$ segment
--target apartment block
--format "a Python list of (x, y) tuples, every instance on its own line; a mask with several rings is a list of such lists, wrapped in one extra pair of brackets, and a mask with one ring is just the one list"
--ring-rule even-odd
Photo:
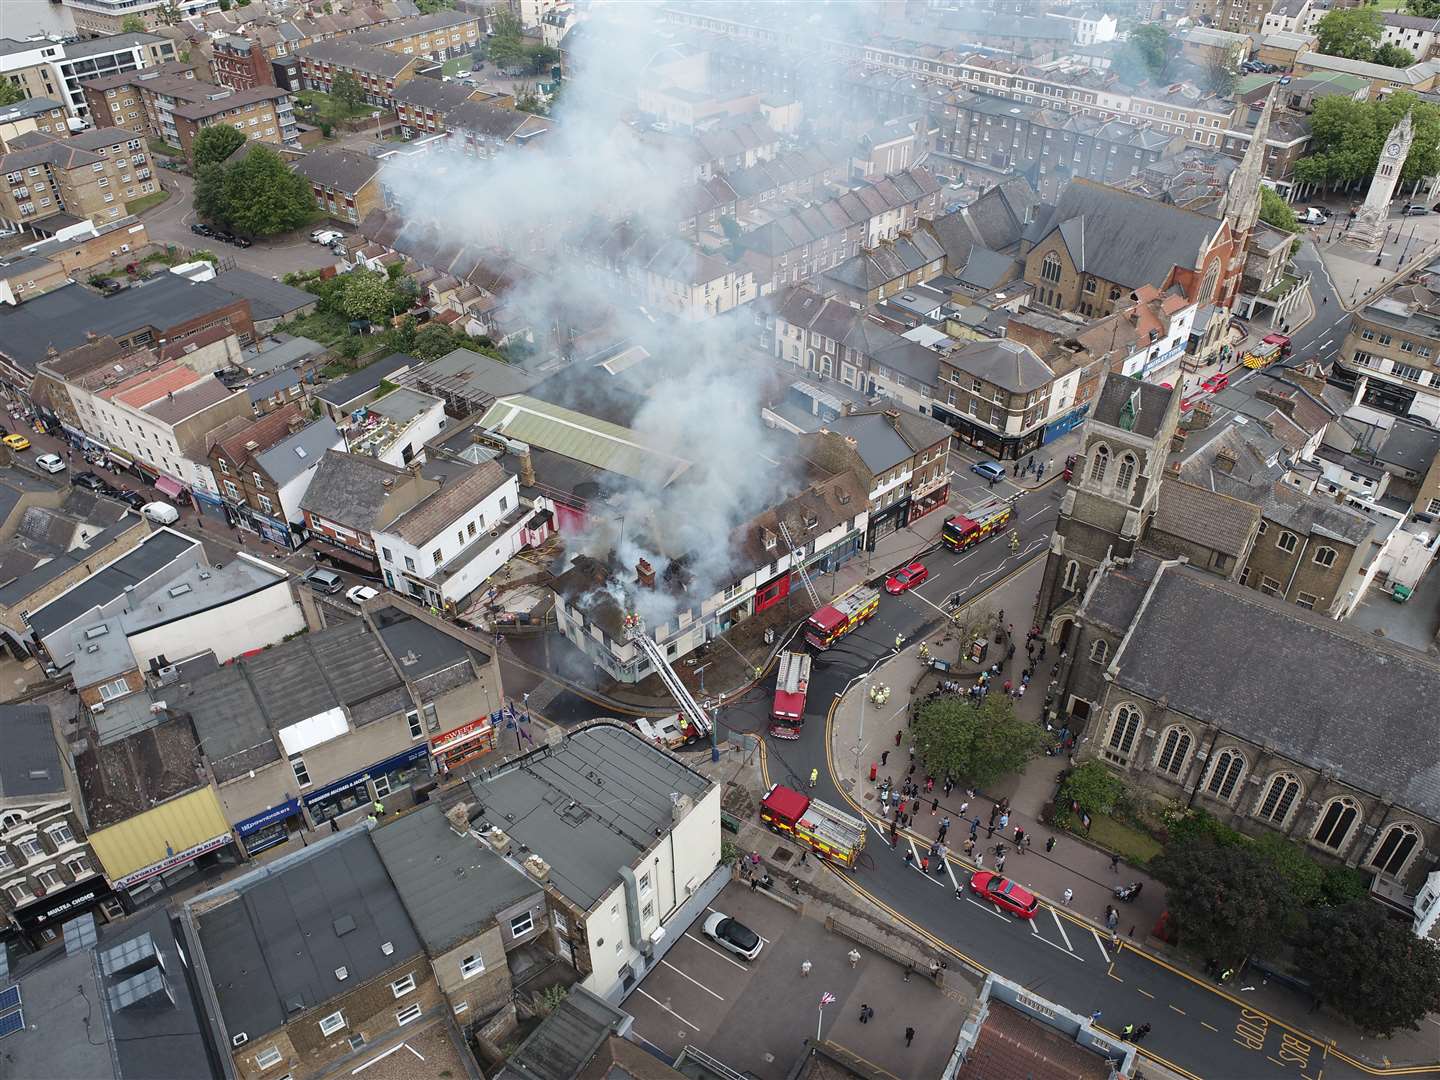
[(0, 107), (0, 154), (10, 148), (10, 143), (21, 136), (35, 132), (56, 138), (62, 138), (70, 135), (65, 108), (58, 102), (49, 98), (40, 97), (27, 99), (13, 105)]
[(328, 149), (308, 154), (294, 164), (294, 170), (309, 180), (318, 205), (333, 219), (358, 224), (372, 211), (383, 207), (383, 195), (378, 178), (380, 167), (380, 160), (352, 150)]
[(70, 139), (54, 139), (36, 134), (26, 138), (27, 147), (0, 156), (0, 219), (13, 227), (24, 227), (61, 213), (103, 224), (126, 216), (126, 201), (142, 198), (158, 190), (147, 146), (133, 132), (117, 128), (102, 128), (83, 132)]
[(383, 48), (355, 43), (349, 40), (332, 40), (310, 46), (301, 53), (301, 74), (305, 88), (330, 92), (335, 78), (342, 73), (352, 74), (362, 86), (366, 103), (388, 109), (396, 107), (395, 90), (415, 77), (418, 59), (397, 54)]
[(230, 92), (228, 97), (213, 97), (208, 100), (175, 106), (171, 111), (175, 142), (188, 156), (194, 137), (207, 127), (227, 124), (242, 132), (251, 140), (292, 147), (299, 147), (299, 138), (290, 93), (269, 85)]
[(96, 36), (115, 35), (123, 30), (125, 19), (134, 16), (144, 20), (148, 30), (163, 25), (158, 17), (163, 9), (172, 7), (180, 12), (182, 17), (201, 15), (219, 10), (219, 0), (60, 0), (71, 15), (77, 30), (83, 33)]
[(62, 101), (72, 114), (83, 119), (88, 115), (82, 85), (88, 80), (161, 65), (178, 59), (175, 43), (168, 38), (145, 33), (118, 33), (118, 26), (108, 36), (78, 41), (65, 42), (42, 40), (20, 42), (9, 39), (0, 39), (0, 76), (21, 85), (30, 96), (46, 96)]
[(118, 127), (143, 135), (159, 137), (159, 126), (153, 121), (154, 97), (188, 93), (195, 95), (214, 92), (215, 87), (195, 81), (195, 72), (189, 66), (176, 62), (149, 68), (90, 79), (81, 85), (90, 120), (98, 127)]
[(456, 10), (442, 10), (429, 15), (397, 21), (384, 26), (348, 35), (347, 40), (361, 45), (376, 46), (403, 56), (415, 56), (441, 61), (474, 51), (479, 45), (484, 35), (484, 20), (480, 16)]
[(213, 41), (211, 68), (216, 84), (238, 90), (243, 90), (275, 85), (275, 75), (270, 60), (259, 43), (235, 36), (225, 36)]

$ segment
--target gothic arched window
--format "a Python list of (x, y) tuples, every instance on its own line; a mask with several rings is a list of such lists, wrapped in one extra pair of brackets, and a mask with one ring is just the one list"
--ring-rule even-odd
[(1061, 263), (1057, 256), (1052, 252), (1046, 255), (1042, 262), (1041, 271), (1041, 277), (1048, 281), (1058, 283), (1061, 275)]
[(1397, 823), (1388, 828), (1370, 861), (1370, 865), (1380, 873), (1393, 877), (1400, 876), (1419, 842), (1419, 835), (1415, 827), (1407, 823)]
[(1193, 742), (1192, 737), (1187, 729), (1178, 726), (1168, 729), (1161, 741), (1161, 747), (1154, 766), (1157, 771), (1173, 777), (1179, 776)]
[(1313, 836), (1314, 841), (1319, 845), (1336, 852), (1343, 850), (1358, 817), (1358, 806), (1354, 800), (1347, 797), (1338, 797), (1329, 803), (1322, 814)]
[(1206, 793), (1220, 800), (1228, 802), (1232, 799), (1245, 768), (1245, 759), (1237, 750), (1227, 749), (1216, 755), (1205, 786)]
[(1103, 481), (1107, 472), (1110, 456), (1110, 451), (1105, 445), (1101, 444), (1096, 446), (1093, 452), (1090, 473), (1090, 480), (1098, 482)]
[(1103, 750), (1104, 756), (1118, 763), (1127, 763), (1136, 741), (1142, 717), (1139, 711), (1133, 705), (1125, 704), (1116, 709)]
[(1092, 661), (1098, 664), (1103, 664), (1107, 661), (1109, 652), (1107, 641), (1098, 638), (1092, 645), (1090, 653), (1090, 657)]
[(1075, 559), (1067, 562), (1062, 583), (1062, 587), (1067, 591), (1075, 591), (1078, 582), (1079, 566)]
[(1134, 455), (1127, 452), (1119, 458), (1118, 465), (1116, 483), (1117, 488), (1124, 491), (1129, 491), (1133, 482), (1137, 463)]
[(1212, 262), (1205, 274), (1197, 298), (1199, 304), (1208, 304), (1213, 302), (1218, 282), (1219, 262)]
[(1300, 781), (1291, 774), (1281, 773), (1272, 777), (1255, 811), (1255, 817), (1281, 827), (1286, 820), (1300, 792)]

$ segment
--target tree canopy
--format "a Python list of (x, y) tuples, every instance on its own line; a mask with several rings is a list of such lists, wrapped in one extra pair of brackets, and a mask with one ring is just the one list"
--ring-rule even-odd
[(1125, 794), (1125, 786), (1122, 780), (1100, 761), (1091, 759), (1082, 763), (1070, 771), (1060, 788), (1057, 800), (1057, 810), (1063, 813), (1070, 813), (1072, 809), (1091, 814), (1112, 812)]
[(416, 7), (422, 15), (428, 15), (433, 14), (439, 11), (453, 9), (455, 5), (453, 0), (416, 0)]
[(27, 96), (25, 90), (17, 83), (0, 78), (0, 106), (10, 105), (25, 100)]
[(1257, 948), (1280, 937), (1293, 906), (1287, 882), (1266, 857), (1247, 845), (1220, 845), (1202, 843), (1168, 847), (1150, 862), (1152, 873), (1167, 886), (1167, 904), (1174, 925), (1184, 943), (1225, 966), (1239, 965)]
[(1259, 214), (1260, 220), (1284, 232), (1295, 233), (1301, 231), (1301, 227), (1292, 208), (1276, 193), (1267, 187), (1262, 186), (1260, 190), (1261, 207)]
[(1440, 18), (1440, 0), (1406, 0), (1405, 7), (1407, 13), (1416, 16), (1424, 18)]
[(289, 168), (275, 151), (266, 146), (256, 145), (241, 159), (224, 164), (212, 161), (199, 167), (196, 173), (194, 195), (197, 213), (203, 219), (232, 228), (245, 235), (266, 236), (293, 230), (310, 222), (317, 212), (309, 181)]
[(1416, 937), (1407, 925), (1387, 916), (1372, 900), (1365, 899), (1315, 914), (1298, 944), (1296, 959), (1318, 1000), (1336, 1010), (1372, 1036), (1387, 1037), (1401, 1029), (1419, 1030), (1428, 1013), (1440, 1012), (1440, 946), (1432, 940)]
[(1115, 65), (1123, 80), (1130, 82), (1141, 81), (1148, 79), (1159, 80), (1164, 78), (1173, 60), (1176, 51), (1175, 40), (1166, 27), (1158, 23), (1146, 23), (1132, 30), (1124, 46), (1116, 56)]
[(194, 136), (191, 145), (192, 164), (197, 170), (209, 164), (219, 164), (224, 162), (247, 141), (245, 134), (228, 124), (215, 124), (203, 129)]
[(978, 705), (967, 698), (948, 695), (923, 704), (912, 727), (917, 753), (928, 771), (937, 776), (950, 775), (971, 786), (984, 788), (1003, 776), (1020, 770), (1040, 749), (1042, 732), (1035, 724), (1017, 720), (1011, 699), (997, 692), (989, 695)]
[(127, 15), (122, 19), (121, 30), (124, 33), (130, 33), (145, 32), (147, 28), (144, 19), (137, 15)]
[(1413, 93), (1399, 92), (1376, 101), (1355, 101), (1337, 94), (1319, 99), (1310, 118), (1312, 153), (1296, 162), (1295, 177), (1302, 182), (1331, 187), (1366, 181), (1373, 175), (1387, 135), (1409, 110), (1416, 134), (1401, 172), (1400, 183), (1410, 183), (1440, 171), (1440, 107), (1420, 100)]
[(1372, 7), (1364, 6), (1352, 8), (1332, 10), (1319, 20), (1315, 31), (1319, 44), (1319, 51), (1329, 55), (1364, 61), (1370, 61), (1374, 56), (1383, 32), (1383, 24), (1379, 11)]
[(334, 79), (331, 86), (330, 95), (352, 113), (360, 111), (365, 107), (364, 89), (356, 77), (351, 72), (340, 72)]
[(1407, 68), (1413, 65), (1416, 61), (1414, 54), (1409, 50), (1393, 44), (1384, 44), (1378, 48), (1371, 59), (1373, 63), (1400, 68)]
[(1201, 86), (1208, 93), (1217, 97), (1228, 98), (1232, 96), (1237, 84), (1242, 56), (1240, 47), (1236, 46), (1222, 53), (1213, 53), (1201, 72)]

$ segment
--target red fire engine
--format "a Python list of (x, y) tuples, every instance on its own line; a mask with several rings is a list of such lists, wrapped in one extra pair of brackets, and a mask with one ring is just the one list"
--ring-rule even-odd
[(1010, 522), (1013, 514), (1013, 505), (1000, 499), (992, 499), (962, 514), (948, 520), (943, 527), (941, 537), (943, 542), (954, 550), (963, 551), (1003, 528)]
[(880, 595), (877, 590), (863, 586), (858, 586), (817, 610), (806, 623), (805, 641), (814, 648), (822, 650), (832, 647), (837, 641), (873, 616), (878, 609)]
[(769, 731), (773, 737), (788, 739), (799, 739), (804, 721), (804, 712), (812, 663), (812, 659), (807, 653), (787, 652), (780, 653), (777, 670), (776, 688), (770, 718)]

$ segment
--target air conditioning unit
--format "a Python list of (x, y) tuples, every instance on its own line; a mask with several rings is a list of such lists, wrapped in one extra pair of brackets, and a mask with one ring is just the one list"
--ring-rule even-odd
[(334, 973), (337, 980), (344, 981), (348, 979), (348, 968), (343, 966), (335, 969)]
[(104, 702), (97, 702), (89, 706), (89, 707), (92, 714), (99, 714), (105, 712), (105, 706)]

